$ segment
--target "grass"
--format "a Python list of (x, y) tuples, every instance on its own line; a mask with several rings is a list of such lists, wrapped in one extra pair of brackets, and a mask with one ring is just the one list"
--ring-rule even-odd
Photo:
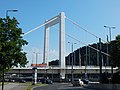
[(34, 85), (33, 86), (31, 82), (26, 82), (27, 86), (27, 89), (25, 90), (30, 90), (34, 87), (39, 86), (46, 86), (48, 84), (44, 84), (38, 83)]
[[(8, 84), (8, 82), (4, 82), (4, 85)], [(2, 84), (2, 82), (0, 82), (0, 87)]]

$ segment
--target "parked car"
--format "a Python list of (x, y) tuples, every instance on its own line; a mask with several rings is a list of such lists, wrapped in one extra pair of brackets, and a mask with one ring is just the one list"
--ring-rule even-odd
[(19, 82), (24, 83), (26, 83), (26, 81), (22, 79), (20, 79)]
[(26, 80), (22, 79), (12, 79), (9, 81), (14, 82), (26, 83)]
[(14, 78), (13, 80), (12, 78), (11, 82), (15, 82)]
[(49, 79), (43, 78), (42, 77), (39, 81), (43, 84), (53, 84), (53, 81)]
[(81, 79), (81, 82), (82, 80), (84, 84), (88, 84), (89, 82), (89, 80), (87, 79), (83, 79), (85, 78)]
[(74, 79), (73, 84), (74, 88), (76, 86), (83, 86), (83, 81), (80, 79)]
[(46, 79), (46, 84), (53, 84), (53, 81), (49, 79)]

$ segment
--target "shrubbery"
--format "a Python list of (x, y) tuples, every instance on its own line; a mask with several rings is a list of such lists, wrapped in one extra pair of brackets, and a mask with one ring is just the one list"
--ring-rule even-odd
[(112, 83), (115, 84), (120, 84), (120, 76), (119, 72), (115, 73), (114, 72), (112, 79)]

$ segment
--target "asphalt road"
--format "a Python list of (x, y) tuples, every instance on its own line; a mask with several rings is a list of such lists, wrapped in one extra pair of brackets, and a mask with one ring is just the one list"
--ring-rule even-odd
[[(4, 85), (4, 90), (26, 90), (26, 85), (21, 84), (17, 83), (10, 83), (6, 85)], [(0, 86), (0, 90), (2, 90), (2, 86)]]
[(72, 84), (66, 83), (55, 83), (53, 84), (49, 84), (48, 86), (36, 87), (32, 89), (35, 90), (94, 90), (92, 89), (88, 89), (81, 87), (73, 87)]

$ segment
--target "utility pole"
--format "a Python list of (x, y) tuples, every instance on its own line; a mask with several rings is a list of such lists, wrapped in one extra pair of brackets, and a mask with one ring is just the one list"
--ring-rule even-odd
[(101, 84), (102, 74), (102, 61), (101, 48), (101, 38), (99, 38), (99, 61), (100, 73), (100, 82)]
[(41, 54), (39, 53), (34, 52), (36, 55), (36, 62), (35, 71), (34, 75), (35, 73), (34, 77), (35, 75), (35, 79), (34, 83), (37, 84), (37, 62), (38, 54)]
[(73, 45), (77, 43), (75, 43), (67, 42), (70, 43), (72, 46), (71, 45), (72, 51), (72, 69), (71, 73), (72, 75), (71, 80), (73, 84), (73, 77), (74, 79), (73, 72), (73, 61), (74, 57), (73, 59), (74, 54), (73, 50)]
[(81, 66), (81, 56), (80, 47), (79, 50), (79, 66)]
[[(108, 28), (109, 32), (110, 40), (111, 43), (111, 30), (117, 28), (115, 27), (105, 26), (103, 27)], [(113, 63), (111, 59), (111, 73), (113, 76), (113, 64), (112, 66)], [(111, 50), (111, 46), (110, 45), (110, 49), (109, 52)]]
[(86, 46), (86, 55), (85, 66), (85, 75), (86, 73), (87, 62), (88, 56), (87, 58), (88, 53), (87, 52), (87, 47), (89, 46)]

